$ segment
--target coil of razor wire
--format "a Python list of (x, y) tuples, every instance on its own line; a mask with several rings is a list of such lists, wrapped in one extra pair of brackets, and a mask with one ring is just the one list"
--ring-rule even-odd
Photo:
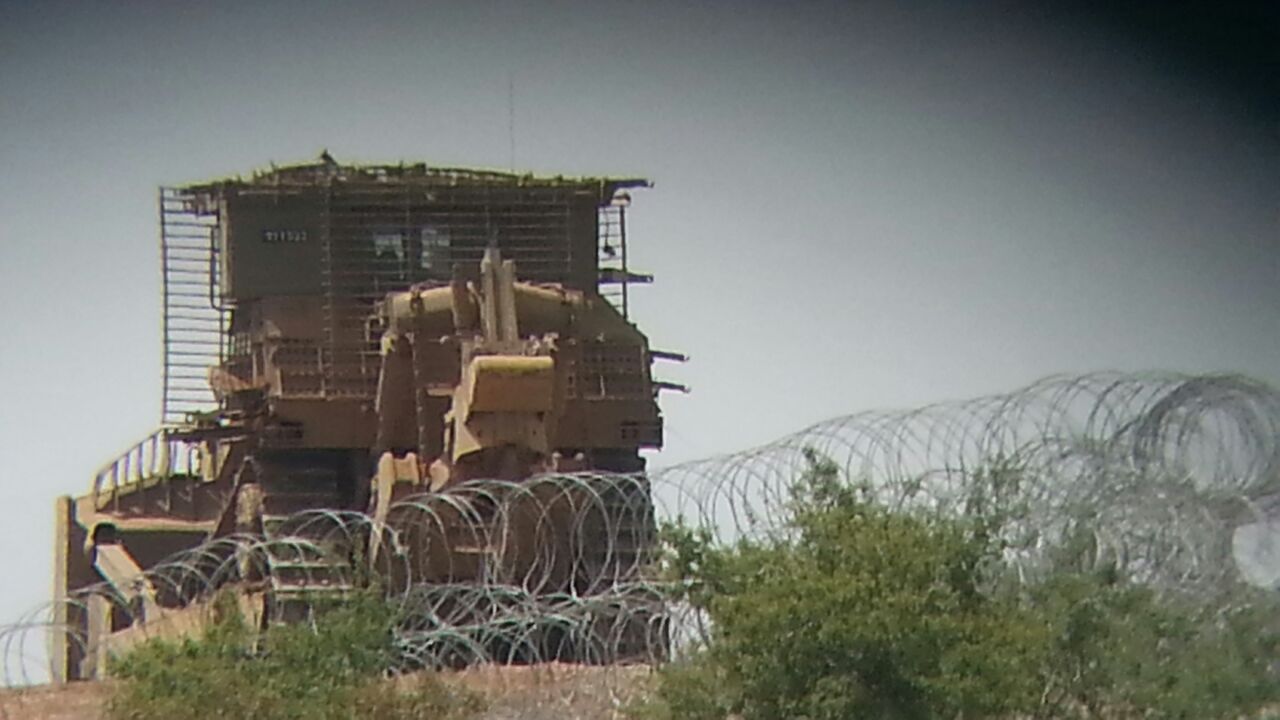
[(395, 606), (396, 672), (493, 664), (585, 663), (602, 666), (660, 663), (698, 630), (702, 617), (673, 599), (672, 586), (662, 574), (660, 527), (676, 520), (705, 530), (718, 542), (785, 532), (794, 484), (819, 462), (843, 482), (890, 508), (963, 516), (980, 501), (1001, 503), (1007, 559), (1021, 578), (1033, 578), (1048, 569), (1069, 542), (1080, 549), (1073, 560), (1085, 566), (1109, 565), (1125, 577), (1167, 591), (1208, 597), (1245, 583), (1274, 587), (1280, 576), (1280, 484), (1280, 393), (1265, 383), (1235, 375), (1095, 374), (1049, 378), (1010, 393), (901, 411), (865, 412), (821, 422), (765, 446), (631, 475), (596, 473), (545, 474), (521, 482), (471, 481), (445, 491), (415, 495), (393, 503), (383, 523), (357, 512), (307, 511), (288, 518), (270, 537), (230, 536), (184, 551), (148, 569), (131, 591), (104, 582), (80, 589), (1, 628), (5, 684), (23, 685), (46, 680), (49, 644), (66, 643), (86, 658), (111, 651), (77, 619), (109, 616), (134, 639), (163, 636), (211, 607), (210, 600), (226, 587), (269, 596), (264, 624), (306, 611), (306, 602), (290, 603), (291, 588), (337, 594), (375, 585)]

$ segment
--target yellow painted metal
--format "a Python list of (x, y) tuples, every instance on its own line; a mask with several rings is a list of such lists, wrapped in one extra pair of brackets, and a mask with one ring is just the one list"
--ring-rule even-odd
[(555, 381), (553, 358), (545, 356), (485, 355), (473, 358), (466, 374), (466, 396), (467, 420), (471, 419), (477, 413), (543, 413), (552, 411)]

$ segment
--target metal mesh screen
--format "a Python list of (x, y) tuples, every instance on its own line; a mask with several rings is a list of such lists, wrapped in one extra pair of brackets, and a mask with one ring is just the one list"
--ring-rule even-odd
[(218, 407), (208, 383), (208, 368), (220, 363), (224, 356), (227, 313), (220, 308), (216, 277), (218, 265), (218, 216), (194, 212), (187, 195), (175, 188), (161, 188), (159, 194), (163, 303), (162, 329), (163, 347), (162, 423), (167, 425), (181, 423), (189, 414), (208, 412)]
[(517, 264), (522, 279), (537, 282), (564, 282), (574, 266), (570, 231), (569, 189), (468, 187), (440, 188), (426, 192), (410, 187), (330, 187), (324, 203), (322, 281), (326, 338), (327, 394), (371, 396), (375, 388), (379, 364), (377, 337), (366, 327), (375, 304), (387, 294), (424, 281), (447, 282), (457, 270), (466, 274), (478, 266), (486, 247), (497, 246)]

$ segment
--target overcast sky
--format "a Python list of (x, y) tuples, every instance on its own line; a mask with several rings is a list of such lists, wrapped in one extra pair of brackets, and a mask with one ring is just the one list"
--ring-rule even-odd
[(658, 281), (635, 292), (634, 316), (657, 348), (689, 352), (693, 362), (664, 372), (695, 391), (664, 398), (669, 445), (656, 464), (754, 445), (832, 415), (1006, 391), (1048, 374), (1104, 370), (1242, 371), (1280, 385), (1280, 143), (1274, 10), (1217, 24), (1193, 13), (1174, 22), (1136, 12), (1029, 12), (1022, 3), (918, 3), (908, 13), (891, 4), (675, 3), (33, 3), (0, 1), (0, 540), (8, 579), (0, 590), (0, 618), (11, 618), (49, 596), (53, 498), (87, 490), (91, 471), (155, 428), (160, 404), (160, 299), (156, 187), (314, 159), (325, 147), (342, 162), (412, 162), (509, 168), (528, 171), (649, 176), (657, 187), (633, 194), (632, 264)]

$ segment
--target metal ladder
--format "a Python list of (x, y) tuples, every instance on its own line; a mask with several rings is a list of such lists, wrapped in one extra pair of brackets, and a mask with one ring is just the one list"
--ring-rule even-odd
[(208, 384), (208, 369), (220, 363), (225, 356), (225, 333), (229, 314), (221, 305), (218, 280), (220, 226), (216, 215), (198, 213), (192, 209), (185, 194), (180, 189), (161, 187), (159, 194), (162, 272), (164, 303), (163, 326), (164, 363), (163, 369), (162, 424), (171, 425), (183, 423), (190, 414), (208, 412), (217, 409), (217, 402)]
[(307, 513), (290, 515), (263, 515), (264, 542), (259, 546), (263, 562), (262, 568), (268, 592), (267, 621), (272, 624), (287, 624), (312, 620), (317, 605), (343, 600), (357, 587), (353, 569), (346, 556), (353, 549), (339, 546), (323, 531), (333, 529)]

